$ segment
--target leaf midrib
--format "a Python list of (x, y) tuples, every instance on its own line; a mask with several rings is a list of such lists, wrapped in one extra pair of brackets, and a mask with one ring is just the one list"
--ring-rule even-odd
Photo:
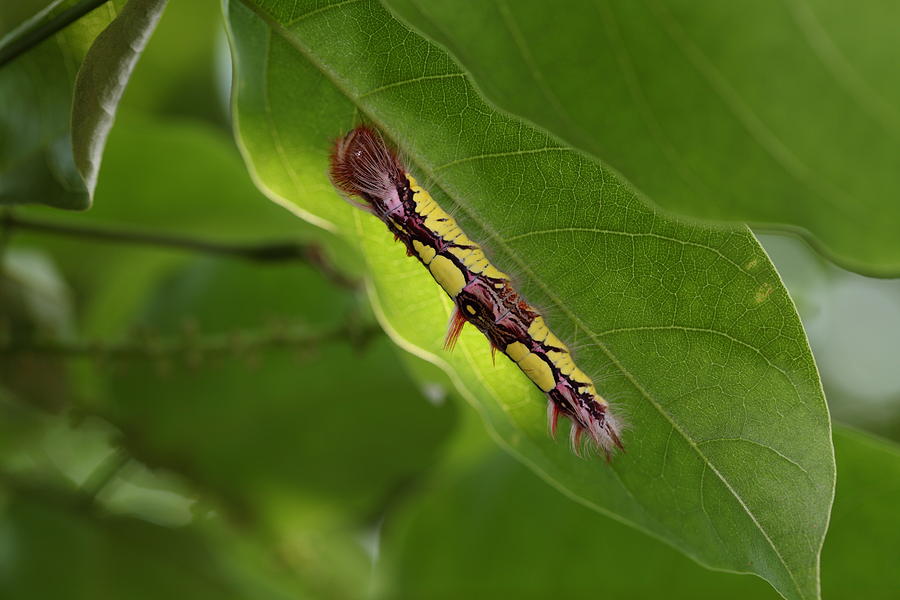
[[(433, 181), (449, 197), (476, 222), (481, 226), (487, 236), (496, 242), (504, 251), (568, 318), (589, 337), (631, 384), (684, 439), (702, 461), (717, 477), (735, 499), (771, 548), (801, 598), (805, 597), (794, 575), (766, 530), (729, 482), (667, 411), (663, 408), (587, 326), (581, 319), (570, 310), (507, 244), (495, 230), (475, 213), (473, 209), (460, 201), (442, 187), (432, 171), (408, 153), (415, 165)], [(293, 47), (312, 65), (317, 69), (348, 99), (389, 138), (393, 139), (379, 119), (368, 110), (342, 80), (315, 57), (292, 32), (250, 0), (238, 0), (254, 13)], [(365, 0), (348, 0), (315, 10), (320, 14), (326, 12), (325, 8), (335, 8)], [(292, 23), (303, 20), (308, 14), (292, 19)]]

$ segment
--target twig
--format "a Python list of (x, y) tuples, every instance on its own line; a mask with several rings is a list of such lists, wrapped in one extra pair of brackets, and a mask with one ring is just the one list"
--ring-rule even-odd
[(8, 211), (0, 215), (0, 225), (5, 232), (11, 233), (16, 229), (98, 241), (161, 247), (228, 256), (258, 262), (302, 261), (316, 269), (331, 282), (346, 289), (358, 289), (358, 283), (342, 274), (327, 258), (319, 245), (287, 240), (252, 244), (222, 242), (154, 232), (126, 231), (90, 225), (73, 225), (20, 216)]
[(120, 359), (155, 359), (182, 356), (190, 358), (195, 356), (208, 357), (235, 355), (254, 350), (277, 347), (291, 348), (296, 347), (314, 347), (321, 344), (342, 339), (350, 340), (355, 346), (362, 347), (382, 331), (375, 325), (358, 326), (351, 319), (347, 324), (329, 331), (315, 333), (292, 331), (273, 331), (261, 332), (248, 331), (189, 338), (132, 340), (119, 342), (78, 341), (74, 342), (54, 341), (38, 341), (18, 343), (8, 342), (0, 345), (0, 356), (34, 354), (76, 358), (81, 357), (98, 357)]
[(2, 259), (10, 240), (12, 233), (11, 229), (7, 224), (7, 220), (12, 214), (12, 210), (8, 207), (3, 209), (2, 213), (0, 213), (0, 267), (2, 267)]
[(79, 19), (108, 1), (109, 0), (82, 0), (81, 2), (62, 11), (56, 15), (46, 20), (35, 17), (3, 39), (0, 48), (0, 68), (6, 64)]

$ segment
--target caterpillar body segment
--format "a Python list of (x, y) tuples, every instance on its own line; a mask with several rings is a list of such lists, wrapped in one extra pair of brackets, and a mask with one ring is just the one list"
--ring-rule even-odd
[(519, 295), (508, 276), (491, 263), (480, 246), (468, 237), (458, 224), (405, 169), (395, 153), (387, 147), (379, 134), (362, 125), (336, 141), (331, 158), (331, 178), (337, 188), (355, 204), (381, 219), (398, 240), (404, 243), (408, 254), (417, 258), (456, 304), (444, 346), (452, 350), (465, 323), (470, 322), (487, 337), (493, 350), (501, 350), (548, 398), (548, 425), (554, 437), (560, 413), (571, 419), (570, 439), (574, 452), (580, 454), (584, 432), (609, 457), (614, 448), (622, 448), (618, 425), (607, 402), (597, 391), (591, 379), (576, 365), (568, 347), (549, 329), (542, 316)]

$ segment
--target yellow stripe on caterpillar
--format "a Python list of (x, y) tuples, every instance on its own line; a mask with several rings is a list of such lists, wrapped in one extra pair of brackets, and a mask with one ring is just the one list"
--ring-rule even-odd
[(437, 204), (427, 191), (420, 187), (412, 176), (407, 173), (416, 206), (416, 213), (426, 218), (423, 224), (439, 237), (458, 246), (451, 249), (451, 253), (464, 260), (464, 264), (474, 272), (496, 279), (508, 279), (508, 276), (490, 263), (481, 248), (467, 237), (452, 217)]
[(551, 331), (542, 317), (537, 316), (530, 326), (528, 332), (536, 341), (556, 350), (548, 350), (547, 356), (560, 372), (576, 382), (588, 386), (593, 390), (593, 383), (589, 376), (577, 367), (567, 346)]
[(424, 244), (415, 239), (413, 242), (413, 247), (426, 266), (430, 264), (436, 255), (436, 250), (432, 247)]
[(449, 252), (460, 259), (466, 267), (475, 273), (482, 274), (493, 279), (500, 279), (509, 280), (508, 276), (492, 265), (487, 258), (481, 248), (471, 243), (468, 247), (456, 247), (450, 248)]
[(434, 278), (441, 287), (453, 298), (457, 296), (466, 284), (465, 274), (448, 258), (442, 255), (437, 255), (431, 261), (428, 267)]
[(548, 392), (556, 386), (556, 380), (552, 370), (548, 364), (539, 356), (529, 351), (527, 347), (520, 342), (514, 342), (506, 347), (506, 354), (515, 362), (531, 381), (535, 383), (542, 391)]

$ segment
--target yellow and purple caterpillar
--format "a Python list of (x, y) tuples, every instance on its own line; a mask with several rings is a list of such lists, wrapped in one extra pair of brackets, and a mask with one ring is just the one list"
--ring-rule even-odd
[(389, 148), (378, 133), (362, 125), (335, 142), (331, 157), (331, 178), (336, 187), (358, 207), (378, 217), (405, 246), (409, 255), (417, 257), (456, 304), (445, 342), (445, 348), (452, 349), (465, 323), (470, 322), (488, 338), (494, 351), (499, 350), (508, 356), (548, 398), (548, 420), (551, 433), (554, 437), (560, 412), (571, 420), (570, 439), (575, 454), (580, 454), (582, 436), (586, 431), (593, 443), (609, 457), (614, 448), (622, 448), (618, 424), (606, 400), (599, 395), (591, 379), (576, 366), (568, 348), (547, 326), (542, 316), (517, 293), (507, 275), (492, 265), (479, 245), (466, 236), (457, 223), (404, 168), (396, 153)]

